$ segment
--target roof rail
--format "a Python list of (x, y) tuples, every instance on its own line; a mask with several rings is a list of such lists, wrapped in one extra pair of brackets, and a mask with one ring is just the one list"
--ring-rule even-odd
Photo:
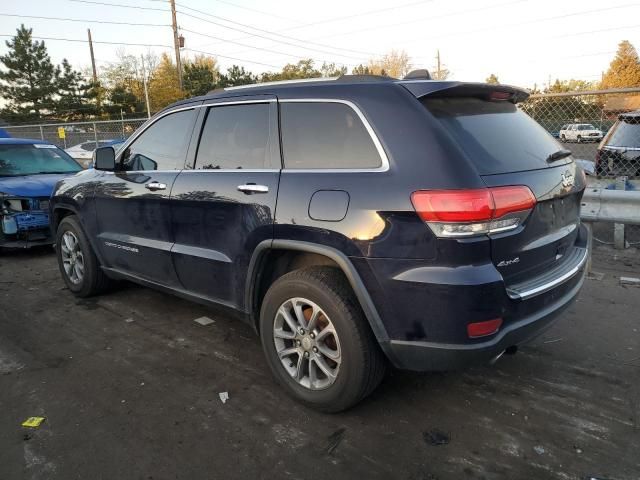
[(243, 89), (260, 87), (267, 86), (282, 85), (302, 83), (314, 82), (335, 81), (340, 77), (320, 77), (318, 78), (310, 78), (278, 81), (266, 82), (243, 85), (228, 87), (224, 88), (225, 91), (229, 91)]

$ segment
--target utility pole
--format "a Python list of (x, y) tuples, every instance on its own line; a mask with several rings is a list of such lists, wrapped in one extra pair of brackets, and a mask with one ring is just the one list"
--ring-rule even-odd
[(176, 64), (178, 73), (178, 77), (179, 87), (181, 91), (183, 88), (183, 82), (182, 69), (180, 55), (180, 39), (179, 41), (176, 13), (175, 0), (170, 0), (171, 11), (172, 17), (172, 24), (174, 40), (174, 44), (176, 60)]
[(142, 70), (143, 78), (143, 82), (145, 98), (147, 113), (148, 118), (150, 118), (150, 107), (148, 91), (146, 73), (146, 71), (144, 63), (144, 57), (141, 53)]
[(436, 77), (439, 81), (441, 78), (441, 62), (439, 48), (437, 51), (436, 61), (437, 59), (437, 77)]
[(91, 62), (92, 66), (93, 80), (94, 84), (97, 84), (97, 73), (94, 54), (92, 39), (91, 33), (90, 29), (87, 29), (88, 35), (88, 40), (90, 51)]

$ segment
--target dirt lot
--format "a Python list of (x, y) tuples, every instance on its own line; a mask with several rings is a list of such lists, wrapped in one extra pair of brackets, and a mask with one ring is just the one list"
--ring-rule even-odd
[[(480, 366), (465, 372), (438, 374), (393, 373), (370, 399), (347, 413), (330, 416), (307, 410), (287, 398), (273, 381), (263, 360), (260, 344), (250, 328), (203, 307), (143, 288), (126, 285), (111, 294), (88, 301), (78, 301), (62, 285), (51, 249), (0, 255), (0, 479), (163, 479), (264, 478), (543, 479), (640, 479), (640, 287), (621, 287), (618, 275), (640, 275), (639, 253), (634, 250), (621, 257), (600, 246), (594, 260), (594, 269), (606, 275), (600, 280), (588, 280), (579, 299), (553, 329), (514, 356), (503, 358), (495, 366)], [(24, 419), (36, 415), (47, 417), (45, 423), (36, 430), (19, 426)], [(193, 321), (206, 314), (216, 322), (204, 328)], [(225, 405), (219, 399), (220, 391), (230, 394)]]

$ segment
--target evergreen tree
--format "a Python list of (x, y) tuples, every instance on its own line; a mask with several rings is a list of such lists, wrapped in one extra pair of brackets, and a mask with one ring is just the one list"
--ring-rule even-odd
[(625, 40), (620, 43), (615, 57), (612, 61), (609, 68), (604, 77), (601, 84), (602, 89), (618, 88), (635, 87), (640, 86), (640, 62), (637, 51), (629, 41)]
[(5, 41), (9, 51), (0, 57), (0, 62), (4, 68), (0, 70), (0, 95), (7, 101), (6, 116), (19, 121), (40, 117), (50, 112), (52, 107), (53, 99), (58, 87), (59, 68), (54, 66), (48, 54), (44, 42), (34, 41), (32, 37), (32, 29), (28, 29), (21, 25), (16, 34), (11, 40)]
[(236, 86), (256, 83), (258, 79), (250, 71), (246, 71), (244, 67), (240, 67), (236, 65), (232, 65), (232, 67), (228, 68), (226, 74), (220, 74), (216, 87), (221, 88), (232, 86)]
[(81, 73), (72, 68), (67, 59), (63, 59), (62, 64), (62, 70), (58, 82), (57, 100), (54, 104), (53, 108), (55, 115), (59, 118), (67, 121), (74, 120), (80, 120), (96, 113), (95, 107), (91, 102), (97, 94), (97, 90), (93, 84), (85, 82)]

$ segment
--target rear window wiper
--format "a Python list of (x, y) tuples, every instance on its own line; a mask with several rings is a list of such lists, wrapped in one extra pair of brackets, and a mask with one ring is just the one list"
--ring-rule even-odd
[(572, 155), (571, 151), (565, 149), (561, 149), (551, 154), (546, 158), (546, 163), (550, 163), (563, 159)]

